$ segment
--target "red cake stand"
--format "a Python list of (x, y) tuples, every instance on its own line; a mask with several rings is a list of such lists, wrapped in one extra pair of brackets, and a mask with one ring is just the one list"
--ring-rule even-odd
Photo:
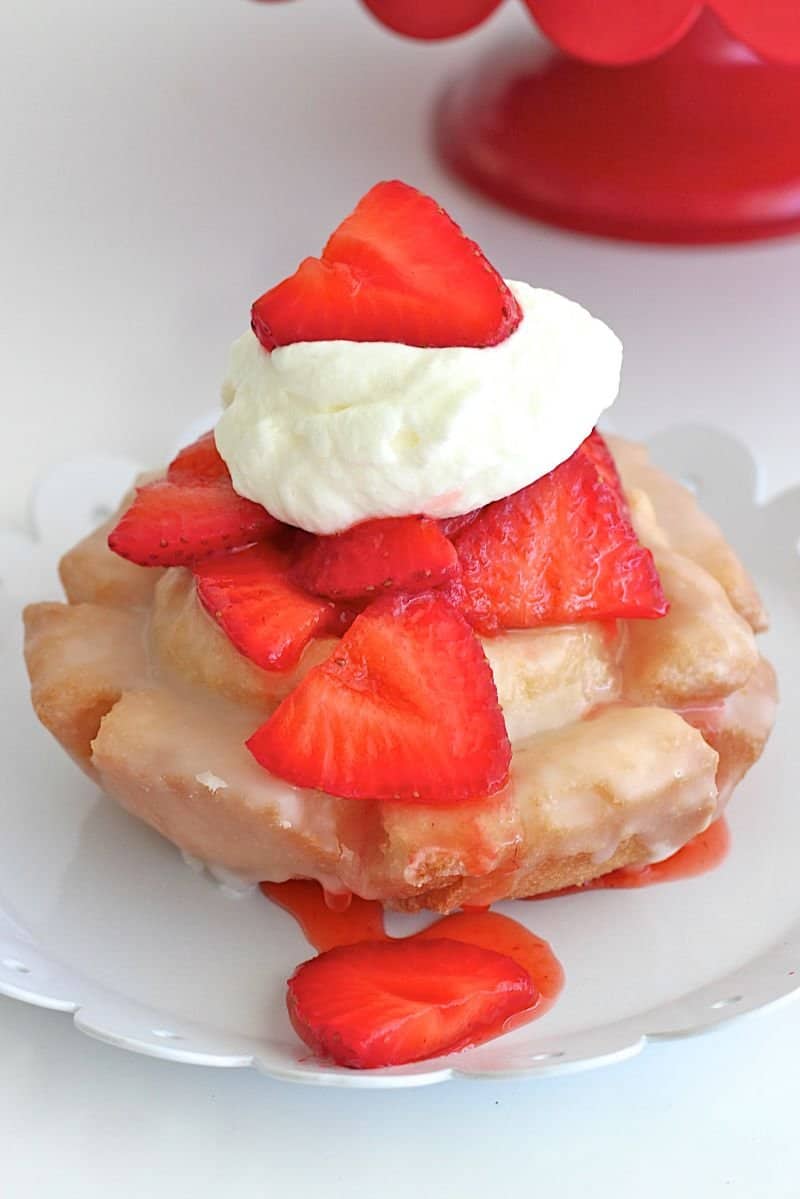
[[(674, 243), (709, 243), (764, 238), (800, 229), (800, 0), (564, 0), (522, 0), (552, 44), (500, 46), (446, 92), (436, 112), (435, 141), (445, 163), (459, 176), (501, 202), (535, 218), (591, 233), (630, 239)], [(452, 37), (476, 26), (495, 11), (502, 0), (362, 0), (375, 17), (397, 33), (424, 39)]]
[[(571, 30), (556, 10), (589, 7), (580, 0), (543, 0), (537, 7), (543, 28), (579, 59), (546, 47), (501, 49), (484, 61), (476, 74), (457, 82), (444, 97), (437, 114), (436, 137), (441, 156), (456, 173), (500, 201), (536, 218), (587, 232), (629, 239), (675, 243), (710, 243), (760, 238), (800, 230), (800, 67), (777, 59), (800, 53), (800, 2), (782, 43), (760, 38), (759, 49), (775, 56), (769, 61), (737, 39), (711, 10), (680, 20), (645, 39), (641, 21), (627, 20), (635, 29), (615, 41), (606, 28), (592, 44), (588, 30)], [(598, 0), (592, 10), (631, 8), (614, 0)], [(653, 9), (669, 7), (650, 0)]]

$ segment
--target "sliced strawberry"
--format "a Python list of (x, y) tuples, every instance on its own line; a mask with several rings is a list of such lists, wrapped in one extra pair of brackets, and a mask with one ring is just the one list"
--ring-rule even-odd
[(371, 600), (357, 600), (335, 603), (335, 613), (331, 633), (335, 635), (342, 636), (351, 627), (355, 620), (369, 605)]
[(427, 593), (414, 597), (386, 597), (373, 603), (353, 624), (329, 659), (313, 669), (247, 743), (255, 758), (272, 773), (298, 786), (312, 788), (346, 798), (398, 800), (446, 805), (496, 793), (507, 780), (511, 751), (490, 668), (476, 637), (462, 616), (440, 595)]
[(615, 461), (605, 440), (598, 430), (594, 429), (581, 447), (593, 462), (604, 481), (612, 486), (627, 507), (627, 501)]
[(331, 236), (319, 258), (306, 258), (291, 277), (269, 290), (252, 305), (252, 330), (267, 351), (295, 342), (337, 339), (398, 342), (421, 347), (469, 346), (480, 347), (501, 343), (522, 320), (519, 305), (500, 275), (434, 200), (398, 180), (376, 184)]
[(213, 430), (198, 438), (195, 442), (181, 450), (169, 466), (167, 476), (169, 481), (178, 484), (193, 484), (226, 480), (230, 478), (228, 469), (217, 449)]
[(338, 611), (333, 603), (308, 595), (290, 580), (287, 555), (271, 545), (264, 544), (233, 554), (218, 556), (194, 567), (198, 595), (204, 607), (222, 628), (236, 648), (251, 661), (268, 670), (287, 670), (296, 665), (310, 639), (329, 631), (338, 631)]
[(486, 506), (472, 523), (455, 537), (462, 569), (462, 576), (447, 592), (478, 631), (490, 635), (502, 629), (533, 627), (578, 621), (620, 618), (656, 618), (669, 610), (650, 551), (639, 543), (627, 513), (627, 505), (614, 484), (603, 477), (595, 464), (595, 453), (582, 446), (571, 458), (544, 477), (514, 495)]
[(170, 566), (191, 564), (220, 551), (235, 549), (258, 542), (279, 526), (263, 507), (237, 495), (229, 482), (180, 484), (165, 479), (137, 488), (136, 497), (110, 534), (108, 540), (109, 547), (120, 556), (142, 566)]
[(481, 509), (475, 509), (465, 514), (441, 519), (437, 522), (441, 531), (448, 538), (453, 538), (464, 528), (471, 523), (478, 515)]
[(427, 940), (365, 941), (326, 951), (300, 966), (287, 984), (287, 1006), (292, 1024), (302, 1040), (319, 1056), (331, 1058), (339, 1065), (360, 1069), (399, 1065), (464, 1049), (512, 1016), (532, 1007), (538, 995), (530, 976), (515, 960), (494, 950), (444, 938)]
[(293, 573), (296, 581), (310, 592), (334, 598), (355, 598), (379, 591), (403, 591), (411, 593), (435, 587), (456, 576), (459, 570), (458, 559), (455, 549), (433, 520), (412, 516), (367, 521), (337, 535), (315, 537), (300, 554)]

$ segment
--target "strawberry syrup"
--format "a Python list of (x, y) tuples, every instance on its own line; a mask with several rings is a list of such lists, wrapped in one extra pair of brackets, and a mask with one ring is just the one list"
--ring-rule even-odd
[(262, 893), (295, 918), (309, 944), (320, 952), (366, 940), (386, 940), (382, 905), (353, 896), (346, 907), (328, 905), (325, 893), (317, 882), (306, 880), (292, 880), (281, 884), (266, 882), (260, 884)]
[[(564, 972), (548, 943), (535, 935), (516, 920), (477, 905), (441, 918), (413, 936), (418, 939), (450, 938), (508, 955), (528, 972), (539, 996), (533, 1006), (518, 1016), (482, 1031), (471, 1044), (480, 1044), (544, 1014), (556, 1000), (564, 984)], [(388, 941), (382, 904), (346, 894), (331, 896), (314, 881), (294, 880), (281, 884), (261, 883), (262, 893), (294, 917), (310, 945), (320, 952), (366, 940)], [(624, 867), (581, 886), (530, 897), (537, 900), (596, 889), (631, 889), (698, 876), (712, 870), (725, 859), (731, 841), (726, 821), (721, 818), (666, 860), (640, 868)]]
[[(505, 954), (522, 966), (530, 975), (537, 993), (537, 999), (531, 1008), (513, 1018), (482, 1030), (471, 1043), (475, 1045), (489, 1040), (544, 1014), (552, 1006), (563, 986), (564, 976), (562, 968), (547, 942), (536, 936), (515, 920), (492, 911), (471, 909), (442, 918), (414, 935), (414, 939), (448, 938)], [(391, 940), (385, 929), (383, 907), (379, 902), (363, 900), (355, 895), (345, 908), (339, 902), (332, 909), (320, 885), (314, 881), (294, 880), (281, 884), (261, 883), (262, 892), (295, 918), (309, 943), (320, 952), (365, 940)]]
[(677, 881), (705, 874), (719, 866), (726, 858), (730, 845), (730, 836), (727, 820), (720, 818), (675, 853), (662, 861), (641, 867), (623, 867), (581, 885), (529, 897), (533, 900), (549, 898), (592, 890), (613, 889), (634, 889), (661, 883)]

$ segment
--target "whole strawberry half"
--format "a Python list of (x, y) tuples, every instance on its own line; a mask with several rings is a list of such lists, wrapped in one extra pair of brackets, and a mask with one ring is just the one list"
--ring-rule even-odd
[(269, 290), (252, 305), (252, 330), (266, 350), (302, 341), (343, 339), (363, 342), (384, 341), (423, 347), (469, 346), (480, 347), (498, 344), (514, 330), (521, 319), (520, 307), (507, 285), (477, 247), (434, 200), (401, 181), (389, 181), (376, 184), (330, 237), (320, 258), (306, 258), (291, 277)]
[(492, 673), (479, 642), (463, 617), (441, 595), (427, 593), (414, 597), (387, 597), (372, 604), (357, 618), (329, 658), (308, 674), (246, 744), (258, 762), (277, 776), (297, 786), (316, 789), (345, 798), (451, 804), (496, 793), (507, 781), (511, 751)]
[(331, 1058), (341, 1066), (364, 1069), (399, 1065), (463, 1049), (514, 1015), (532, 1007), (538, 995), (529, 974), (509, 956), (481, 947), (445, 938), (424, 940), (366, 941), (327, 951), (300, 966), (288, 983), (287, 1006), (292, 1024), (303, 1041), (319, 1056)]
[(288, 555), (270, 544), (262, 544), (239, 552), (218, 556), (198, 564), (194, 568), (198, 595), (203, 606), (221, 627), (236, 648), (257, 665), (269, 670), (287, 670), (296, 665), (310, 640), (325, 633), (339, 631), (339, 614), (335, 604), (306, 593), (290, 579)]
[(301, 551), (294, 567), (294, 577), (299, 584), (312, 593), (329, 597), (352, 599), (380, 592), (404, 591), (410, 593), (433, 588), (456, 576), (459, 570), (458, 557), (451, 543), (433, 520), (411, 516), (366, 521), (340, 534), (315, 537)]
[(611, 477), (607, 462), (597, 466), (598, 446), (596, 441), (582, 447), (555, 470), (511, 496), (486, 506), (468, 526), (454, 535), (462, 576), (448, 588), (448, 594), (478, 632), (489, 635), (504, 629), (527, 628), (586, 620), (662, 617), (669, 609), (651, 554), (637, 539), (616, 473)]

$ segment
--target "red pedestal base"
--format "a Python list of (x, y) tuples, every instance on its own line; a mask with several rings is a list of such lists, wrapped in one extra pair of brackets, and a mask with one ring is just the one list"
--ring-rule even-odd
[(731, 39), (712, 15), (707, 13), (680, 44), (656, 60), (623, 67), (595, 67), (543, 47), (502, 49), (480, 64), (478, 72), (454, 85), (443, 98), (436, 121), (437, 145), (447, 165), (460, 176), (503, 203), (537, 219), (591, 233), (634, 240), (674, 243), (710, 243), (764, 238), (800, 230), (800, 67), (765, 62)]

